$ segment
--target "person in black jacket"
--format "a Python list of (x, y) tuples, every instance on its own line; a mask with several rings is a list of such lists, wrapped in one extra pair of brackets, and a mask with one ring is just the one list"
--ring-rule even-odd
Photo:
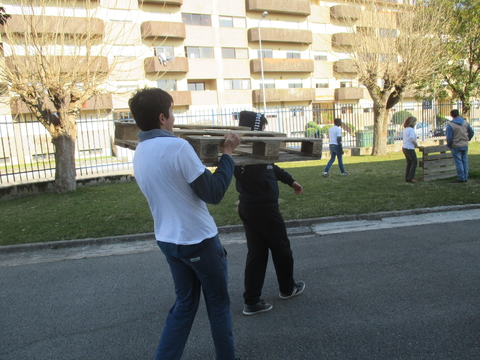
[[(300, 294), (305, 288), (305, 282), (296, 282), (293, 276), (294, 262), (289, 240), (283, 218), (279, 210), (279, 195), (278, 180), (292, 187), (297, 195), (303, 192), (302, 186), (294, 180), (292, 176), (275, 164), (255, 164), (257, 165), (235, 166), (234, 175), (236, 179), (236, 188), (239, 193), (239, 201), (238, 212), (244, 226), (248, 250), (245, 269), (244, 289), (244, 315), (252, 315), (271, 310), (273, 306), (261, 298), (261, 294), (268, 262), (269, 250), (271, 251), (280, 292), (280, 298), (287, 299)], [(256, 131), (262, 131), (267, 123), (265, 115), (249, 111), (241, 111), (239, 126), (247, 126)]]

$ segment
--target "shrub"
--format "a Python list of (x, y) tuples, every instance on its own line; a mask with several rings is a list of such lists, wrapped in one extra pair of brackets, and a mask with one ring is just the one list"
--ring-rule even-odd
[(404, 122), (409, 116), (413, 116), (411, 113), (405, 110), (400, 111), (396, 112), (395, 113), (392, 118), (392, 123), (395, 124), (403, 124)]

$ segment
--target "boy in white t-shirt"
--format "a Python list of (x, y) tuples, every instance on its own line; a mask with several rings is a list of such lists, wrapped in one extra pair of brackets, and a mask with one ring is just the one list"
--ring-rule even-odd
[(217, 359), (234, 360), (235, 356), (229, 296), (226, 252), (219, 240), (217, 227), (207, 208), (205, 203), (216, 204), (220, 202), (229, 186), (233, 175), (234, 162), (231, 156), (234, 148), (241, 142), (239, 136), (233, 132), (226, 136), (222, 155), (216, 170), (213, 174), (203, 165), (192, 146), (185, 140), (174, 136), (173, 131), (175, 118), (172, 109), (174, 100), (169, 93), (157, 88), (147, 88), (138, 91), (128, 102), (134, 118), (141, 131), (138, 135), (139, 141), (134, 157), (134, 174), (138, 185), (147, 199), (154, 221), (155, 234), (158, 245), (164, 254), (169, 265), (175, 286), (176, 300), (167, 317), (159, 342), (154, 360), (177, 360), (181, 358), (192, 326), (202, 293), (205, 299)]
[(329, 141), (330, 141), (329, 145), (331, 157), (322, 175), (322, 176), (326, 178), (331, 177), (328, 173), (331, 167), (334, 162), (336, 157), (338, 158), (338, 163), (342, 176), (350, 175), (344, 169), (342, 154), (343, 156), (342, 137), (342, 132), (341, 128), (342, 122), (340, 118), (334, 118), (334, 126), (330, 128), (329, 133)]

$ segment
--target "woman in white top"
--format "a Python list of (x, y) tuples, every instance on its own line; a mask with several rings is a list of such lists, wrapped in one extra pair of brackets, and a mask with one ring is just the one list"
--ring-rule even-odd
[(410, 116), (405, 121), (403, 125), (404, 128), (403, 133), (403, 141), (402, 150), (405, 156), (407, 164), (406, 167), (406, 182), (416, 183), (417, 181), (414, 179), (417, 165), (417, 157), (415, 149), (419, 146), (416, 140), (416, 134), (414, 128), (417, 121), (416, 117)]

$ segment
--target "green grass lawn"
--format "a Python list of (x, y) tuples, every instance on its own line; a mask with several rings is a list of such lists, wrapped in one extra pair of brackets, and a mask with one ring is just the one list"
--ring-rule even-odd
[[(280, 208), (285, 220), (313, 218), (337, 215), (358, 214), (441, 206), (480, 203), (480, 143), (471, 143), (469, 149), (470, 178), (467, 184), (451, 184), (454, 178), (413, 184), (404, 182), (405, 159), (401, 151), (380, 157), (364, 156), (344, 158), (345, 168), (351, 175), (347, 177), (341, 176), (337, 163), (332, 166), (329, 179), (320, 177), (328, 159), (280, 164), (304, 187), (304, 193), (296, 197), (291, 188), (280, 183)], [(153, 232), (153, 221), (145, 199), (134, 182), (127, 182), (79, 188), (74, 192), (59, 195), (52, 193), (41, 194), (21, 198), (0, 200), (0, 245), (79, 239)], [(241, 224), (237, 211), (237, 195), (233, 181), (221, 204), (208, 206), (218, 226)], [(417, 169), (417, 177), (421, 176), (421, 169)]]

